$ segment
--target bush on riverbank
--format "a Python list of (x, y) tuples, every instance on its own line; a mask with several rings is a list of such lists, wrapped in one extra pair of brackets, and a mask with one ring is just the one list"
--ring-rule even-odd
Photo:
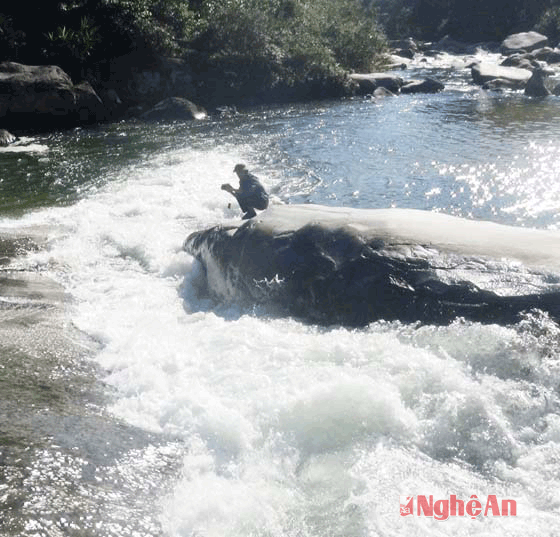
[(215, 97), (236, 99), (270, 92), (293, 91), (295, 98), (303, 86), (320, 85), (324, 91), (340, 91), (344, 70), (369, 70), (384, 45), (383, 36), (377, 25), (374, 10), (358, 0), (77, 0), (63, 2), (57, 0), (45, 0), (34, 7), (32, 15), (22, 1), (9, 4), (0, 8), (0, 59), (32, 64), (58, 64), (74, 78), (91, 77), (97, 64), (134, 52), (136, 60), (148, 65), (155, 54), (184, 56), (191, 61), (203, 93), (216, 92)]
[(0, 9), (0, 58), (30, 64), (57, 64), (76, 78), (83, 76), (87, 69), (97, 62), (104, 61), (135, 51), (145, 51), (147, 56), (153, 52), (179, 52), (178, 41), (194, 31), (196, 26), (196, 17), (183, 0), (76, 0), (64, 2), (57, 0), (44, 0), (34, 5), (31, 13), (25, 2), (7, 2)]
[(275, 100), (301, 97), (300, 93), (318, 96), (340, 93), (343, 89), (345, 70), (366, 71), (372, 69), (376, 59), (384, 47), (384, 37), (377, 25), (374, 11), (367, 8), (358, 0), (206, 0), (201, 3), (199, 14), (206, 27), (191, 44), (195, 56), (213, 72), (226, 74), (222, 81), (210, 76), (209, 83), (222, 85), (218, 91), (235, 101), (236, 96), (249, 96), (256, 81), (259, 89), (253, 97), (269, 98), (272, 92)]

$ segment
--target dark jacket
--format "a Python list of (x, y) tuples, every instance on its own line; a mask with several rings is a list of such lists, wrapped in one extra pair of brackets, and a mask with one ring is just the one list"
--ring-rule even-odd
[(269, 197), (264, 188), (256, 176), (247, 171), (243, 171), (240, 175), (240, 186), (235, 195), (242, 211), (247, 213), (251, 209), (265, 210), (268, 206), (269, 201)]

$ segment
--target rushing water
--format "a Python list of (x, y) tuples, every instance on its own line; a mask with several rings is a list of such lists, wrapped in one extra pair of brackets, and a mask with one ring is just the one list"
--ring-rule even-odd
[[(8, 536), (309, 536), (558, 535), (560, 524), (560, 327), (536, 311), (514, 326), (496, 326), (457, 321), (446, 327), (377, 322), (362, 330), (314, 326), (252, 310), (214, 304), (196, 294), (200, 266), (181, 249), (189, 232), (240, 217), (238, 209), (219, 185), (236, 181), (232, 167), (242, 161), (261, 178), (277, 203), (315, 203), (361, 207), (410, 207), (523, 226), (556, 229), (560, 224), (560, 100), (532, 100), (515, 93), (489, 94), (464, 84), (465, 70), (448, 70), (445, 93), (379, 100), (359, 99), (252, 110), (229, 119), (150, 125), (132, 122), (24, 140), (0, 153), (0, 388), (0, 534)], [(464, 500), (491, 496), (517, 501), (517, 516), (452, 517), (444, 523), (427, 517), (399, 517), (399, 497), (423, 495), (445, 500), (453, 494)]]

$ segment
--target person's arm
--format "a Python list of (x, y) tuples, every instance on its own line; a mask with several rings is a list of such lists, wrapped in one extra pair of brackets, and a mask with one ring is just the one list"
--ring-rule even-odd
[(230, 184), (222, 184), (221, 187), (222, 190), (226, 191), (235, 196), (237, 194), (237, 190), (233, 188)]

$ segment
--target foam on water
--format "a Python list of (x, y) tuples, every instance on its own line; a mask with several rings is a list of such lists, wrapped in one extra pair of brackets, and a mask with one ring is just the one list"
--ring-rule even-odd
[[(48, 248), (20, 260), (21, 265), (50, 273), (73, 296), (72, 319), (76, 326), (104, 344), (96, 358), (118, 395), (110, 411), (131, 424), (161, 434), (185, 445), (182, 471), (169, 486), (169, 494), (153, 502), (164, 530), (170, 536), (479, 535), (551, 535), (560, 510), (560, 421), (557, 414), (560, 371), (558, 326), (536, 313), (516, 327), (483, 326), (458, 321), (447, 328), (377, 323), (364, 330), (323, 329), (236, 308), (215, 307), (196, 295), (198, 264), (180, 249), (187, 233), (239, 215), (219, 186), (232, 179), (232, 167), (246, 156), (233, 149), (184, 150), (169, 152), (148, 163), (124, 170), (118, 179), (73, 206), (45, 209), (25, 216), (21, 225), (49, 225), (52, 231)], [(437, 498), (496, 495), (518, 501), (518, 517), (454, 518), (443, 525), (429, 518), (399, 517), (399, 495), (432, 494)], [(267, 188), (275, 186), (263, 175)]]
[(20, 137), (13, 143), (7, 146), (0, 147), (0, 154), (5, 153), (23, 153), (40, 154), (49, 152), (49, 147), (47, 145), (39, 143), (31, 137)]

